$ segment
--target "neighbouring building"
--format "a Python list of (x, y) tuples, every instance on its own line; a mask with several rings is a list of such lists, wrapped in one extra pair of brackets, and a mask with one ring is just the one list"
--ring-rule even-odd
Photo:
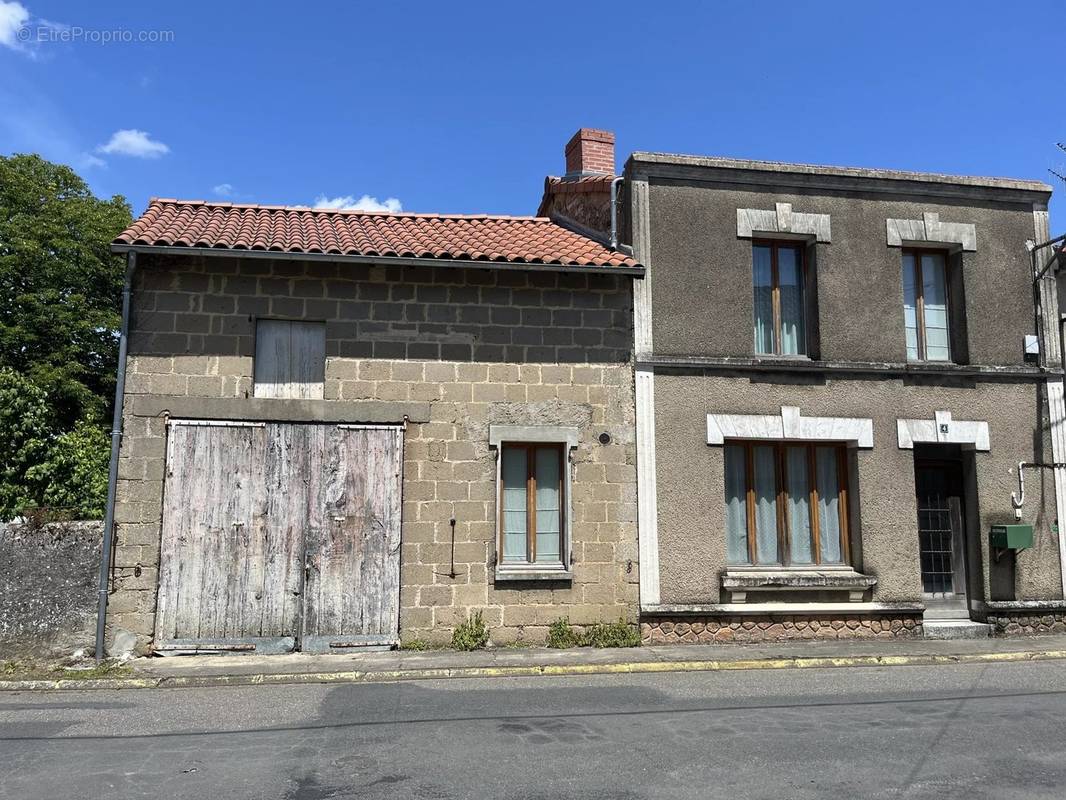
[(715, 642), (858, 636), (952, 635), (1065, 630), (1061, 533), (1064, 470), (1050, 467), (1066, 461), (1058, 302), (1052, 275), (1033, 281), (1049, 250), (1031, 261), (1027, 243), (1047, 241), (1050, 187), (1040, 182), (642, 153), (634, 153), (624, 169), (624, 237), (648, 272), (634, 287), (642, 632), (646, 642)]
[[(156, 199), (112, 247), (133, 260), (133, 286), (109, 626), (134, 632), (144, 648), (158, 651), (345, 651), (418, 639), (447, 642), (456, 623), (481, 610), (494, 643), (543, 639), (550, 622), (564, 616), (577, 625), (636, 618), (638, 579), (631, 283), (644, 272), (636, 260), (546, 218), (365, 213)], [(606, 160), (577, 154), (574, 173), (613, 172), (613, 144)]]

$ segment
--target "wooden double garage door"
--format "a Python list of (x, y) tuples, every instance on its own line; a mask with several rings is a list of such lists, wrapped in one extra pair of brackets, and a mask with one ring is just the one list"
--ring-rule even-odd
[(156, 651), (344, 652), (353, 648), (389, 646), (398, 641), (399, 567), (403, 430), (398, 426), (173, 421), (169, 422), (155, 644)]

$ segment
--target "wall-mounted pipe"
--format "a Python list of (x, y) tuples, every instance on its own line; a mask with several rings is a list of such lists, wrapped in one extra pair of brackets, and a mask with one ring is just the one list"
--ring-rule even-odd
[(1066, 468), (1066, 463), (1058, 462), (1045, 463), (1035, 462), (1022, 462), (1017, 463), (1018, 492), (1011, 492), (1011, 498), (1012, 504), (1016, 512), (1020, 511), (1025, 502), (1024, 469), (1053, 469)]
[(114, 538), (114, 517), (116, 498), (119, 454), (122, 434), (124, 393), (126, 372), (132, 279), (136, 268), (136, 251), (130, 251), (127, 255), (127, 264), (122, 292), (122, 307), (117, 371), (111, 437), (108, 489), (102, 542), (98, 589), (98, 611), (95, 642), (95, 657), (97, 665), (103, 660), (106, 613), (112, 546)]
[(610, 240), (609, 245), (612, 250), (618, 250), (618, 224), (617, 203), (618, 187), (624, 179), (623, 176), (617, 176), (611, 181), (610, 188), (610, 209), (611, 213), (610, 236)]

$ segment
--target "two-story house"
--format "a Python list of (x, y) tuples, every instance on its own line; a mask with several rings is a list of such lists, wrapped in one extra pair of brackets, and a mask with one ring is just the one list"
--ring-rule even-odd
[(1031, 181), (636, 153), (626, 163), (622, 193), (623, 236), (648, 274), (635, 284), (636, 382), (642, 621), (645, 641), (748, 641), (768, 639), (987, 633), (990, 626), (1010, 631), (1065, 630), (1059, 498), (1063, 471), (1027, 465), (1064, 462), (1057, 296), (1051, 276), (1036, 282), (1027, 243), (1047, 241), (1049, 185)]

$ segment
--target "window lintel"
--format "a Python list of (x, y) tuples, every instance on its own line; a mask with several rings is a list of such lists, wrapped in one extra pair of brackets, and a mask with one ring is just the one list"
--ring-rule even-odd
[(525, 443), (565, 444), (569, 450), (578, 446), (579, 430), (575, 427), (548, 425), (489, 425), (489, 443), (491, 447), (499, 448), (501, 444), (506, 442)]
[(782, 406), (780, 415), (707, 414), (707, 445), (724, 445), (726, 439), (749, 439), (788, 440), (806, 442), (814, 441), (855, 443), (858, 448), (869, 449), (873, 447), (873, 419), (833, 417), (803, 417), (798, 407)]

